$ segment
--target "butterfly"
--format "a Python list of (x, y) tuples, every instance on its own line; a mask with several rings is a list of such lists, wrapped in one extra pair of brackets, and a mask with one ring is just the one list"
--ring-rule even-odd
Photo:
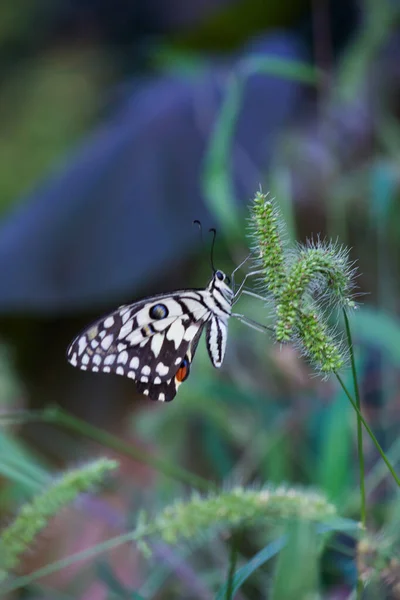
[[(152, 296), (131, 304), (121, 306), (83, 330), (72, 342), (67, 351), (67, 359), (75, 367), (94, 372), (113, 373), (131, 378), (135, 382), (138, 392), (154, 400), (169, 402), (173, 400), (179, 387), (189, 376), (191, 366), (202, 332), (206, 327), (206, 341), (208, 353), (215, 368), (222, 366), (226, 348), (228, 325), (235, 296), (228, 276), (220, 270), (214, 270), (212, 278), (206, 289), (190, 289)], [(243, 315), (234, 315), (244, 321)]]

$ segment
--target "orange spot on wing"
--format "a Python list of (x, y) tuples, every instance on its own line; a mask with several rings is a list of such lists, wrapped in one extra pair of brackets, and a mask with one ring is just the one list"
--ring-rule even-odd
[(175, 377), (178, 382), (183, 382), (186, 378), (188, 374), (188, 368), (185, 366), (183, 366), (178, 369), (178, 370)]

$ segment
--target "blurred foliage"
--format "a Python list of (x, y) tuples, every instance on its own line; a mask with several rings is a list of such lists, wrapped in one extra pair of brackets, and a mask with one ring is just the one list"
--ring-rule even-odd
[[(90, 494), (79, 499), (66, 516), (61, 513), (23, 558), (14, 582), (14, 598), (136, 598), (227, 598), (227, 590), (240, 599), (269, 598), (278, 600), (332, 598), (335, 593), (349, 595), (355, 586), (358, 568), (366, 585), (365, 598), (399, 598), (399, 501), (384, 466), (367, 438), (364, 445), (367, 468), (368, 532), (358, 531), (359, 505), (355, 418), (341, 389), (332, 381), (317, 381), (291, 348), (274, 346), (267, 338), (232, 321), (227, 360), (219, 376), (211, 369), (204, 345), (200, 345), (190, 379), (172, 405), (135, 410), (128, 419), (130, 436), (143, 445), (142, 454), (128, 459), (131, 442), (124, 442), (122, 433), (113, 438), (122, 458), (118, 484), (96, 498)], [(351, 318), (366, 417), (393, 464), (400, 465), (399, 400), (400, 322), (398, 318), (399, 268), (399, 186), (398, 165), (400, 138), (398, 103), (370, 70), (394, 29), (399, 14), (394, 2), (365, 2), (365, 18), (331, 74), (329, 93), (320, 97), (320, 117), (326, 137), (302, 133), (301, 127), (287, 131), (266, 179), (273, 194), (279, 198), (292, 240), (317, 211), (323, 212), (327, 235), (354, 246), (353, 255), (360, 260), (362, 291), (372, 290), (372, 295), (360, 298), (366, 304)], [(101, 113), (101, 94), (115, 75), (113, 60), (93, 35), (84, 40), (47, 44), (31, 56), (19, 56), (17, 69), (2, 71), (0, 94), (0, 209), (5, 212), (21, 193), (33, 186)], [(344, 519), (319, 530), (305, 520), (232, 533), (230, 525), (198, 539), (166, 545), (160, 536), (137, 548), (131, 544), (143, 522), (143, 513), (165, 516), (179, 497), (184, 508), (190, 497), (174, 469), (178, 464), (203, 480), (203, 484), (227, 490), (237, 486), (259, 489), (265, 484), (301, 486), (322, 491)], [(21, 503), (39, 495), (55, 466), (24, 438), (24, 410), (29, 404), (6, 349), (0, 348), (0, 401), (2, 412), (18, 411), (0, 433), (0, 505), (3, 518), (10, 523)], [(223, 264), (238, 264), (247, 254), (242, 215), (236, 212), (229, 167), (229, 150), (243, 91), (242, 80), (232, 79), (227, 87), (225, 99), (206, 160), (203, 185), (212, 213), (225, 224), (226, 246), (216, 248)], [(181, 72), (197, 68), (189, 54), (181, 63), (182, 48), (232, 47), (234, 41), (245, 39), (248, 31), (287, 21), (288, 5), (274, 3), (260, 17), (260, 2), (253, 13), (244, 2), (238, 2), (234, 11), (224, 11), (189, 35), (176, 36), (157, 64), (173, 64)], [(34, 7), (22, 1), (3, 3), (0, 15), (0, 44), (4, 50), (30, 34)], [(309, 82), (312, 90), (325, 85), (322, 71), (308, 65), (243, 63), (243, 82), (250, 72), (268, 72)], [(71, 447), (80, 461), (98, 451), (69, 431), (61, 433), (53, 423), (60, 452)], [(263, 302), (242, 296), (238, 309), (258, 322), (269, 322)], [(158, 477), (137, 472), (138, 461), (154, 466), (153, 455), (161, 456), (170, 469), (169, 473), (158, 463)], [(377, 92), (367, 119), (362, 100), (368, 87)], [(354, 137), (365, 153), (347, 154)], [(372, 124), (373, 135), (356, 137)], [(204, 267), (199, 263), (194, 270), (196, 281)], [(302, 11), (303, 3), (294, 3), (293, 11)], [(97, 398), (87, 398), (97, 411)], [(322, 184), (316, 188), (312, 185), (320, 176)], [(350, 386), (350, 372), (342, 374)], [(229, 568), (236, 551), (235, 568)], [(169, 52), (175, 45), (181, 54)]]
[(188, 32), (180, 33), (172, 42), (174, 46), (182, 47), (186, 50), (191, 49), (198, 49), (212, 51), (231, 50), (246, 42), (249, 37), (257, 35), (267, 30), (283, 27), (289, 27), (305, 14), (309, 6), (308, 0), (296, 0), (295, 2), (285, 3), (273, 0), (266, 5), (262, 0), (238, 0), (233, 3), (229, 3), (213, 13), (206, 19)]
[(8, 348), (3, 345), (0, 345), (0, 405), (2, 408), (6, 408), (7, 404), (11, 407), (16, 407), (21, 400), (24, 392), (22, 382), (19, 380), (18, 375), (14, 367), (13, 357)]
[(0, 89), (0, 210), (4, 211), (15, 202), (16, 198), (29, 191), (44, 173), (54, 166), (55, 157), (60, 156), (67, 151), (89, 126), (93, 121), (99, 108), (98, 97), (100, 86), (111, 75), (106, 58), (99, 49), (83, 48), (63, 48), (54, 49), (34, 60), (27, 61), (8, 77)]

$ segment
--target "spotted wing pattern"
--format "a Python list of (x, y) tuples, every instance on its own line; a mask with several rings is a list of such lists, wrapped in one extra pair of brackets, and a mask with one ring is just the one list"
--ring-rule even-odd
[(227, 322), (230, 312), (230, 302), (222, 295), (220, 290), (223, 285), (231, 292), (228, 286), (214, 276), (209, 286), (204, 290), (185, 290), (166, 295), (155, 296), (133, 304), (123, 306), (91, 325), (73, 340), (67, 351), (67, 358), (72, 365), (81, 369), (96, 372), (113, 373), (125, 376), (135, 381), (138, 391), (153, 400), (168, 401), (173, 399), (179, 386), (189, 376), (190, 368), (203, 328), (207, 323), (207, 347), (214, 366), (219, 367), (222, 363), (226, 342)]

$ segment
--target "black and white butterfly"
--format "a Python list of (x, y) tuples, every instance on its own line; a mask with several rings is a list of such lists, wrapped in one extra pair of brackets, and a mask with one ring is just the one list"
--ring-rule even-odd
[(125, 376), (134, 380), (138, 391), (153, 400), (170, 401), (175, 397), (179, 385), (188, 378), (191, 365), (202, 331), (206, 326), (206, 342), (209, 355), (213, 366), (219, 368), (223, 361), (226, 347), (228, 324), (234, 298), (234, 293), (229, 284), (229, 278), (220, 270), (215, 270), (208, 286), (204, 289), (183, 290), (149, 297), (132, 304), (122, 306), (91, 325), (75, 338), (67, 350), (67, 358), (72, 365), (81, 369), (97, 372), (113, 373)]

